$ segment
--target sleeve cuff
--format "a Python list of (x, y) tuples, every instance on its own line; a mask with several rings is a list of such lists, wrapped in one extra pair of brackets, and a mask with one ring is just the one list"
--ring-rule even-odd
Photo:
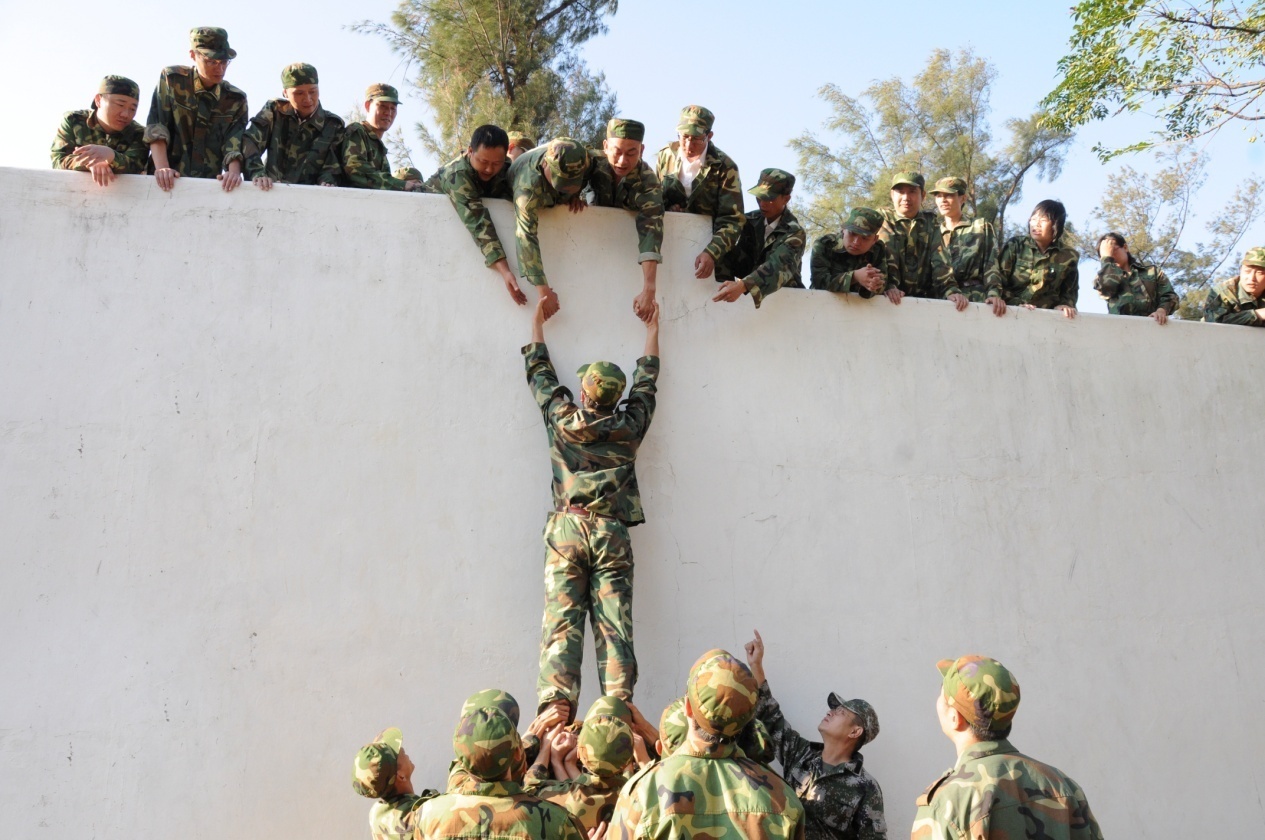
[(658, 263), (663, 263), (663, 258), (660, 252), (640, 252), (638, 260), (638, 264), (648, 261), (652, 261)]
[(157, 141), (170, 142), (170, 134), (167, 128), (159, 123), (146, 126), (143, 136), (143, 142), (150, 144)]

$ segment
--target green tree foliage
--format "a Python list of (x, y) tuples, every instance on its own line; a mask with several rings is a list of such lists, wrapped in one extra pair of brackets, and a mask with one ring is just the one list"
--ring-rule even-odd
[[(1161, 267), (1184, 299), (1178, 314), (1187, 320), (1201, 317), (1202, 302), (1210, 283), (1236, 272), (1241, 255), (1235, 250), (1250, 227), (1265, 214), (1265, 184), (1253, 177), (1242, 182), (1222, 204), (1219, 213), (1204, 226), (1208, 240), (1194, 241), (1194, 198), (1206, 182), (1206, 155), (1183, 148), (1173, 148), (1156, 153), (1160, 168), (1149, 175), (1126, 165), (1112, 178), (1092, 219), (1099, 236), (1108, 231), (1119, 232), (1126, 238), (1130, 252), (1141, 261)], [(1093, 245), (1086, 253), (1096, 252), (1096, 234)]]
[(405, 0), (393, 14), (389, 24), (363, 21), (351, 27), (357, 32), (378, 35), (410, 63), (411, 83), (430, 106), (436, 129), (419, 123), (416, 128), (426, 151), (443, 161), (463, 150), (474, 127), (488, 122), (541, 139), (567, 135), (595, 144), (600, 143), (606, 121), (615, 114), (616, 98), (606, 87), (604, 75), (591, 73), (578, 55), (578, 48), (589, 39), (607, 31), (607, 18), (617, 11), (618, 0)]
[[(1073, 9), (1074, 31), (1069, 43), (1069, 53), (1058, 62), (1062, 81), (1044, 100), (1053, 127), (1066, 131), (1122, 113), (1149, 110), (1164, 123), (1156, 138), (1162, 142), (1183, 141), (1211, 133), (1232, 122), (1244, 122), (1256, 140), (1256, 126), (1265, 116), (1261, 109), (1265, 92), (1265, 0), (1247, 3), (1216, 0), (1193, 2), (1162, 0), (1081, 0)], [(1113, 150), (1096, 145), (1094, 150), (1104, 159), (1153, 146), (1153, 139)]]
[(904, 170), (922, 171), (930, 187), (937, 177), (960, 176), (968, 182), (968, 210), (1004, 226), (1006, 210), (1021, 198), (1025, 178), (1030, 173), (1051, 180), (1059, 174), (1072, 134), (1048, 127), (1039, 112), (1025, 119), (1010, 119), (1004, 124), (1011, 138), (1003, 148), (993, 149), (989, 96), (997, 70), (970, 51), (935, 50), (924, 67), (908, 84), (898, 77), (874, 82), (856, 99), (845, 94), (837, 85), (827, 84), (818, 93), (832, 107), (833, 115), (823, 126), (843, 139), (837, 148), (810, 132), (792, 140), (808, 201), (795, 210), (812, 235), (838, 230), (851, 207), (890, 207), (889, 188), (892, 173)]

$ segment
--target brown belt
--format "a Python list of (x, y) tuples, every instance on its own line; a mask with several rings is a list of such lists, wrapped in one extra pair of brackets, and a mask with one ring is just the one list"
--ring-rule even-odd
[(615, 520), (616, 517), (606, 514), (599, 513), (591, 511), (584, 507), (580, 506), (571, 505), (569, 506), (558, 506), (555, 511), (559, 512), (568, 513), (587, 518), (598, 518), (611, 520)]

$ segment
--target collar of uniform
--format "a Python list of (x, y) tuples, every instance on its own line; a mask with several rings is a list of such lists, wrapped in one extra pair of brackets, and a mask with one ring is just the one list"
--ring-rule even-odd
[(991, 741), (977, 742), (960, 756), (955, 767), (961, 767), (967, 762), (981, 759), (996, 754), (1017, 752), (1009, 740), (1004, 738)]
[(712, 759), (732, 758), (737, 745), (733, 741), (713, 743), (704, 742), (701, 738), (687, 736), (686, 740), (672, 756), (689, 756)]
[[(958, 223), (954, 224), (949, 230), (952, 232), (964, 227), (968, 227), (974, 224), (975, 219), (964, 214), (960, 219)], [(943, 225), (941, 228), (943, 232)]]
[[(864, 759), (862, 753), (857, 750), (849, 760), (841, 764), (835, 765), (829, 765), (822, 761), (822, 765), (825, 771), (825, 775), (842, 774), (856, 775), (862, 771)], [(823, 745), (821, 742), (811, 742), (816, 749), (820, 750)], [(819, 757), (822, 754), (818, 752)]]
[(489, 782), (481, 780), (472, 779), (473, 784), (463, 785), (462, 793), (470, 795), (483, 796), (511, 796), (520, 794), (524, 791), (521, 783), (507, 780)]
[(208, 88), (203, 84), (202, 80), (195, 67), (193, 68), (194, 84), (194, 95), (205, 92), (210, 93), (215, 100), (219, 99), (222, 85), (218, 84), (213, 87)]

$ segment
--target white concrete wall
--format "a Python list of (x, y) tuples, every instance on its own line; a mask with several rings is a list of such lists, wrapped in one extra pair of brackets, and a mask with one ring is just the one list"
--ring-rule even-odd
[[(171, 195), (136, 177), (100, 191), (82, 174), (0, 169), (0, 634), (0, 837), (364, 837), (367, 804), (349, 789), (353, 752), (384, 725), (402, 726), (423, 786), (441, 784), (457, 709), (465, 694), (495, 684), (533, 707), (549, 466), (540, 419), (524, 383), (519, 348), (529, 336), (529, 310), (514, 308), (442, 197), (281, 187), (268, 194), (185, 179)], [(933, 716), (937, 658), (983, 651), (1009, 664), (1024, 686), (1013, 741), (1080, 780), (1109, 838), (1255, 837), (1261, 830), (1265, 703), (1260, 436), (1265, 410), (1263, 333), (1251, 329), (1092, 316), (1069, 322), (1050, 312), (955, 313), (948, 304), (782, 291), (764, 306), (709, 304), (715, 283), (693, 279), (690, 266), (706, 232), (700, 220), (673, 215), (666, 226), (660, 407), (638, 465), (649, 523), (635, 530), (639, 701), (651, 718), (679, 692), (692, 659), (713, 645), (739, 651), (755, 626), (764, 633), (770, 679), (795, 724), (812, 733), (830, 689), (871, 700), (883, 725), (865, 760), (885, 790), (892, 838), (906, 834), (918, 792), (954, 760)], [(631, 366), (644, 340), (630, 303), (640, 281), (631, 217), (592, 209), (576, 220), (554, 210), (543, 221), (544, 254), (564, 308), (547, 330), (563, 376), (599, 356)], [(510, 229), (509, 205), (493, 202), (497, 225)], [(584, 702), (595, 692), (590, 652)]]

